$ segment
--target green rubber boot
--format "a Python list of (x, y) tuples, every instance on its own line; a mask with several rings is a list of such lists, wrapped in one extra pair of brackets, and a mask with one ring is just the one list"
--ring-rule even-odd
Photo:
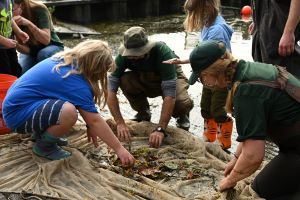
[[(58, 140), (57, 145), (60, 146), (67, 146), (68, 144), (68, 139), (59, 137)], [(35, 133), (32, 133), (31, 137), (33, 142), (36, 142), (36, 139), (37, 137)]]
[(57, 160), (66, 158), (72, 155), (71, 154), (71, 153), (65, 150), (58, 146), (57, 141), (58, 143), (59, 139), (60, 138), (53, 136), (46, 131), (41, 135), (41, 138), (36, 138), (36, 142), (33, 146), (33, 151), (36, 155), (52, 160)]

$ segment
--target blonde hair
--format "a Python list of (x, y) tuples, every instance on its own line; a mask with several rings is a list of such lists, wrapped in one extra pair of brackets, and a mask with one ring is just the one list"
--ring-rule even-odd
[(236, 82), (232, 85), (233, 78), (235, 71), (235, 67), (233, 67), (238, 61), (238, 60), (234, 58), (228, 50), (226, 50), (225, 54), (204, 70), (200, 73), (202, 74), (200, 75), (211, 74), (217, 77), (217, 78), (224, 77), (230, 89), (227, 96), (225, 107), (225, 111), (228, 113), (232, 114), (233, 112), (233, 97), (236, 90), (240, 82)]
[(206, 26), (211, 26), (219, 14), (220, 1), (218, 0), (186, 0), (185, 4), (184, 5), (184, 11), (185, 11), (187, 15), (184, 22), (184, 26), (185, 30), (190, 32), (193, 31), (200, 31)]
[[(34, 25), (38, 24), (38, 20), (39, 20), (38, 16), (33, 15), (33, 11), (36, 9), (42, 9), (46, 10), (47, 15), (49, 19), (50, 25), (50, 27), (51, 31), (53, 29), (52, 18), (51, 20), (51, 15), (46, 5), (44, 5), (41, 1), (27, 0), (14, 0), (14, 3), (17, 4), (22, 4), (22, 12), (21, 16), (32, 22)], [(24, 31), (29, 35), (30, 39), (28, 42), (29, 45), (33, 45), (35, 46), (41, 43), (35, 39), (35, 38), (33, 33), (32, 33), (27, 26), (26, 28), (25, 26)]]
[[(99, 105), (104, 107), (106, 105), (107, 95), (107, 71), (111, 68), (115, 66), (114, 61), (112, 57), (112, 52), (107, 43), (103, 41), (99, 40), (88, 40), (78, 44), (74, 48), (60, 52), (54, 55), (54, 58), (61, 59), (65, 61), (55, 66), (54, 70), (59, 72), (60, 67), (70, 65), (73, 67), (64, 77), (68, 77), (72, 74), (82, 74), (85, 78), (90, 84), (92, 88), (95, 103)], [(99, 80), (100, 81), (101, 89), (99, 86)]]
[(241, 82), (239, 81), (238, 81), (234, 83), (232, 87), (228, 92), (227, 99), (226, 97), (225, 111), (228, 113), (233, 114), (234, 111), (233, 100), (234, 95), (237, 88)]
[[(200, 73), (203, 74), (209, 73), (216, 76), (226, 73), (227, 67), (234, 59), (230, 52), (227, 50), (226, 50), (223, 56), (215, 61), (215, 62), (210, 65), (204, 70)], [(222, 43), (221, 43), (222, 45), (224, 44)]]

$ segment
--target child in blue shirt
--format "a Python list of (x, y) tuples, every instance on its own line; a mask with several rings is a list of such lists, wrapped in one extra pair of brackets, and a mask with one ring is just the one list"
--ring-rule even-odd
[(111, 54), (111, 50), (106, 43), (100, 40), (87, 40), (70, 49), (57, 54), (53, 57), (46, 59), (38, 64), (20, 77), (10, 88), (3, 102), (3, 115), (7, 126), (19, 133), (28, 133), (35, 134), (36, 138), (36, 142), (33, 146), (33, 152), (39, 156), (54, 160), (62, 159), (68, 157), (72, 154), (60, 147), (61, 138), (69, 131), (76, 122), (78, 117), (77, 109), (87, 124), (87, 134), (88, 140), (93, 142), (96, 147), (98, 146), (97, 141), (98, 137), (115, 151), (123, 165), (132, 165), (134, 162), (134, 158), (121, 144), (112, 131), (98, 112), (95, 103), (103, 106), (106, 104), (107, 90), (107, 71), (115, 64)]
[[(219, 0), (213, 0), (209, 1), (203, 0), (186, 0), (184, 7), (187, 14), (184, 24), (186, 31), (200, 31), (199, 40), (200, 43), (209, 40), (214, 40), (223, 42), (228, 50), (231, 51), (231, 47), (230, 42), (233, 31), (231, 27), (226, 22), (223, 17), (219, 13)], [(222, 148), (225, 150), (231, 147), (231, 138), (233, 125), (233, 121), (227, 114), (224, 108), (227, 96), (227, 88), (213, 90), (205, 85), (202, 90), (202, 94), (200, 106), (201, 108), (201, 114), (204, 119), (204, 128), (203, 137), (205, 141), (214, 142), (218, 138)], [(171, 64), (184, 64), (189, 63), (189, 59), (181, 60), (176, 58), (165, 62)]]

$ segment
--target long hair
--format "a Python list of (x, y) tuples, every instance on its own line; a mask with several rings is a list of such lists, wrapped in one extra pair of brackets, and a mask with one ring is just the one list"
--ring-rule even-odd
[(237, 83), (236, 81), (228, 92), (227, 99), (226, 97), (225, 111), (228, 113), (233, 114), (234, 111), (233, 100), (234, 95), (237, 88), (241, 82), (237, 81)]
[[(54, 55), (54, 59), (63, 59), (64, 62), (59, 64), (55, 66), (54, 70), (58, 72), (62, 66), (72, 65), (72, 69), (63, 77), (67, 77), (73, 74), (82, 74), (89, 83), (91, 85), (94, 96), (94, 100), (96, 104), (103, 108), (106, 104), (107, 96), (107, 73), (109, 69), (115, 66), (114, 61), (112, 57), (112, 52), (107, 43), (103, 41), (99, 40), (88, 40), (78, 44), (74, 48), (60, 52)], [(99, 87), (99, 81), (101, 87)]]
[[(44, 9), (46, 12), (49, 19), (51, 30), (53, 26), (52, 22), (51, 15), (47, 7), (43, 3), (39, 1), (29, 0), (14, 0), (14, 3), (17, 4), (22, 4), (22, 12), (21, 16), (32, 22), (34, 25), (38, 24), (38, 16), (34, 15), (34, 10), (39, 9)], [(32, 32), (26, 27), (25, 26), (24, 31), (29, 35), (30, 39), (28, 42), (29, 45), (31, 45), (35, 46), (41, 43), (35, 39), (35, 38)]]
[(187, 15), (184, 22), (184, 26), (185, 30), (190, 32), (193, 31), (200, 31), (206, 26), (211, 26), (215, 20), (219, 13), (220, 1), (218, 0), (186, 0), (186, 1), (183, 8)]

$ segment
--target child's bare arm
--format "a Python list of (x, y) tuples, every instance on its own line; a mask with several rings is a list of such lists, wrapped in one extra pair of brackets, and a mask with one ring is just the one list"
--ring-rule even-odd
[(94, 113), (88, 112), (82, 109), (78, 108), (79, 111), (81, 115), (87, 124), (88, 126), (87, 132), (88, 140), (92, 142), (93, 142), (96, 147), (98, 146), (98, 138), (99, 138), (114, 150), (120, 159), (122, 163), (123, 166), (133, 165), (135, 161), (134, 157), (125, 149), (110, 128), (103, 118), (98, 113)]
[(190, 63), (189, 59), (184, 59), (182, 60), (178, 58), (174, 58), (164, 61), (163, 62), (163, 63), (168, 64), (186, 64)]

